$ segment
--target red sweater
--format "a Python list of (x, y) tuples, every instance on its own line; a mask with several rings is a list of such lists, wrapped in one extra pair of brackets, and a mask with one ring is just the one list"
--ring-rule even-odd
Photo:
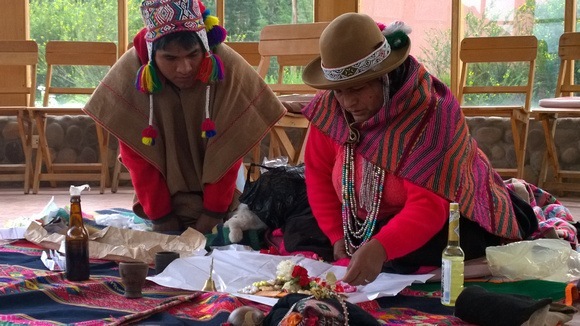
[[(388, 259), (394, 259), (404, 256), (421, 247), (440, 231), (447, 221), (449, 204), (447, 200), (428, 190), (411, 183), (403, 179), (387, 173), (385, 177), (384, 189), (378, 217), (377, 226), (382, 220), (391, 219), (373, 237), (382, 244), (387, 254)], [(305, 170), (308, 199), (315, 217), (320, 227), (333, 244), (344, 237), (341, 214), (342, 193), (342, 170), (344, 151), (344, 147), (336, 143), (317, 129), (313, 127), (310, 132), (305, 151)], [(363, 171), (363, 158), (357, 154), (355, 161), (355, 189), (359, 190)], [(366, 211), (359, 209), (359, 218), (365, 218)]]
[[(172, 212), (171, 201), (171, 196), (165, 180), (161, 172), (129, 147), (123, 143), (119, 141), (120, 153), (123, 163), (129, 171), (135, 192), (138, 199), (148, 217), (153, 220), (160, 218)], [(211, 212), (222, 213), (226, 212), (232, 202), (236, 184), (235, 184), (239, 168), (242, 163), (242, 159), (230, 168), (222, 178), (217, 182), (213, 184), (205, 184), (203, 188), (203, 208)]]

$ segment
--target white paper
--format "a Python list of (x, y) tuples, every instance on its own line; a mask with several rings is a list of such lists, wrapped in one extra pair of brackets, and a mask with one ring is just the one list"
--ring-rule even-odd
[[(307, 269), (309, 276), (324, 278), (329, 271), (333, 272), (339, 280), (346, 274), (346, 267), (338, 266), (299, 256), (277, 256), (264, 254), (253, 251), (214, 250), (210, 256), (198, 256), (176, 259), (159, 275), (148, 277), (147, 279), (163, 286), (195, 291), (200, 291), (209, 277), (211, 258), (214, 257), (214, 272), (213, 277), (217, 290), (272, 306), (277, 302), (279, 298), (274, 298), (238, 293), (239, 290), (257, 281), (274, 279), (276, 275), (276, 268), (281, 261), (291, 260)], [(425, 283), (434, 274), (406, 275), (381, 273), (375, 281), (365, 286), (357, 286), (357, 292), (347, 294), (349, 302), (354, 303), (367, 301), (387, 296), (394, 296), (408, 286), (415, 282)]]
[(49, 270), (54, 271), (58, 271), (65, 270), (66, 268), (66, 263), (65, 256), (54, 250), (50, 250), (47, 252), (48, 251), (43, 251), (41, 255), (41, 260), (43, 263)]
[(24, 239), (24, 235), (28, 227), (28, 226), (24, 227), (20, 227), (4, 228), (0, 228), (0, 239), (12, 240), (23, 239)]

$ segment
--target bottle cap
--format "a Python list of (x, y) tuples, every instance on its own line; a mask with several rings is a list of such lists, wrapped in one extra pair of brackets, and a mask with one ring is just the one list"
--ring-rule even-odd
[(73, 196), (80, 196), (82, 191), (86, 189), (90, 190), (90, 186), (87, 184), (86, 184), (79, 186), (75, 186), (71, 185), (69, 191), (70, 195)]
[(459, 204), (455, 202), (451, 202), (449, 207), (450, 209), (450, 211), (454, 211), (459, 210)]

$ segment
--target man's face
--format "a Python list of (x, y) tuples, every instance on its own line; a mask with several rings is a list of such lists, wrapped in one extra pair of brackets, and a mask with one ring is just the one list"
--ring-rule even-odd
[(200, 44), (196, 44), (192, 48), (186, 49), (180, 46), (177, 42), (173, 42), (168, 44), (165, 48), (156, 50), (155, 55), (155, 62), (157, 67), (164, 77), (181, 89), (185, 89), (193, 87), (197, 75), (202, 61), (204, 57), (204, 53)]

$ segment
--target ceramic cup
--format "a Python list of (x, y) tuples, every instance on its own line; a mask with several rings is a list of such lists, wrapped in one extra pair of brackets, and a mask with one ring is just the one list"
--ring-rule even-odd
[(162, 252), (157, 252), (155, 256), (155, 270), (156, 274), (159, 274), (164, 271), (165, 268), (174, 260), (180, 257), (180, 255), (178, 252), (168, 251), (160, 251)]
[(148, 272), (149, 267), (146, 263), (142, 262), (119, 262), (119, 271), (123, 284), (125, 288), (125, 298), (138, 298), (142, 297), (142, 289), (146, 279)]

